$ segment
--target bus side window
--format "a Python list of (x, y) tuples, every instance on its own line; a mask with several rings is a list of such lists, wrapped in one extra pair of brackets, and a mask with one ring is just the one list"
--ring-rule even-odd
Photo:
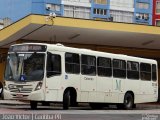
[(111, 59), (109, 58), (98, 57), (97, 62), (97, 71), (99, 76), (104, 76), (111, 77), (112, 76), (112, 72)]
[(95, 76), (96, 74), (96, 57), (95, 56), (83, 55), (81, 57), (81, 73), (84, 75), (91, 75)]
[(140, 68), (141, 80), (150, 81), (151, 79), (151, 65), (147, 63), (141, 63), (140, 66)]
[(48, 53), (47, 60), (47, 77), (50, 77), (56, 75), (60, 75), (61, 73), (61, 56), (59, 55)]
[(126, 78), (126, 62), (123, 60), (114, 59), (113, 62), (113, 77), (122, 78)]
[(66, 73), (75, 74), (79, 74), (80, 72), (80, 59), (79, 54), (71, 53), (66, 53), (65, 56), (65, 69)]
[(155, 64), (153, 64), (152, 67), (152, 80), (155, 81), (157, 80), (157, 69)]
[(127, 78), (130, 79), (139, 80), (139, 63), (137, 62), (128, 61), (127, 64)]

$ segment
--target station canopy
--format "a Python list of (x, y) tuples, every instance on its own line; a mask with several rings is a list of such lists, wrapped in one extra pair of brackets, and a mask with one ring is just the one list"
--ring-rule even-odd
[(5, 28), (1, 30), (0, 31), (0, 48), (7, 48), (16, 41), (18, 40), (22, 40), (25, 42), (29, 42), (33, 41), (38, 42), (65, 43), (86, 44), (114, 46), (131, 48), (153, 49), (158, 50), (160, 49), (160, 27), (133, 24), (119, 23), (108, 22), (104, 21), (88, 20), (69, 18), (61, 17), (56, 17), (51, 19), (47, 16), (37, 15), (29, 15), (22, 19)]

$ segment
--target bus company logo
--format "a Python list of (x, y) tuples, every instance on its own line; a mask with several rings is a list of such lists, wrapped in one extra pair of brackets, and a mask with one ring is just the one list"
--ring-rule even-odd
[(68, 78), (68, 75), (65, 75), (65, 80), (69, 79)]
[(91, 81), (95, 79), (92, 78), (84, 77), (84, 80), (90, 80)]
[(116, 89), (114, 90), (121, 90), (121, 80), (117, 81), (119, 80), (116, 80)]
[(143, 114), (142, 116), (142, 120), (158, 120), (158, 115), (152, 114)]

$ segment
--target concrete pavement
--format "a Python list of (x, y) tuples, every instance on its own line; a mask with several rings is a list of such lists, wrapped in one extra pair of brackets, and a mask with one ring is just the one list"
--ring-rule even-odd
[[(142, 110), (147, 109), (160, 109), (160, 103), (147, 103), (145, 104), (137, 104), (136, 107), (137, 110), (144, 109)], [(0, 104), (5, 105), (29, 105), (30, 104), (29, 101), (25, 101), (15, 100), (0, 100)], [(88, 107), (88, 104), (85, 104), (81, 103), (80, 102), (79, 107)], [(57, 104), (53, 106), (62, 106), (59, 104), (60, 105)]]

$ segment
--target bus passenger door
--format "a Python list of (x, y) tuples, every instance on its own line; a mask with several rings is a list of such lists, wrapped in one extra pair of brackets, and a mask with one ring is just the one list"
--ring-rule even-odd
[(88, 55), (81, 55), (81, 75), (82, 73), (81, 78), (81, 102), (95, 102), (96, 96), (96, 57)]
[(58, 97), (58, 91), (60, 88), (60, 86), (62, 78), (62, 65), (61, 63), (63, 54), (59, 52), (53, 53), (48, 52), (47, 55), (47, 64), (46, 69), (47, 67), (46, 72), (46, 79), (45, 90), (46, 88), (45, 93), (45, 100), (48, 101), (57, 101)]

